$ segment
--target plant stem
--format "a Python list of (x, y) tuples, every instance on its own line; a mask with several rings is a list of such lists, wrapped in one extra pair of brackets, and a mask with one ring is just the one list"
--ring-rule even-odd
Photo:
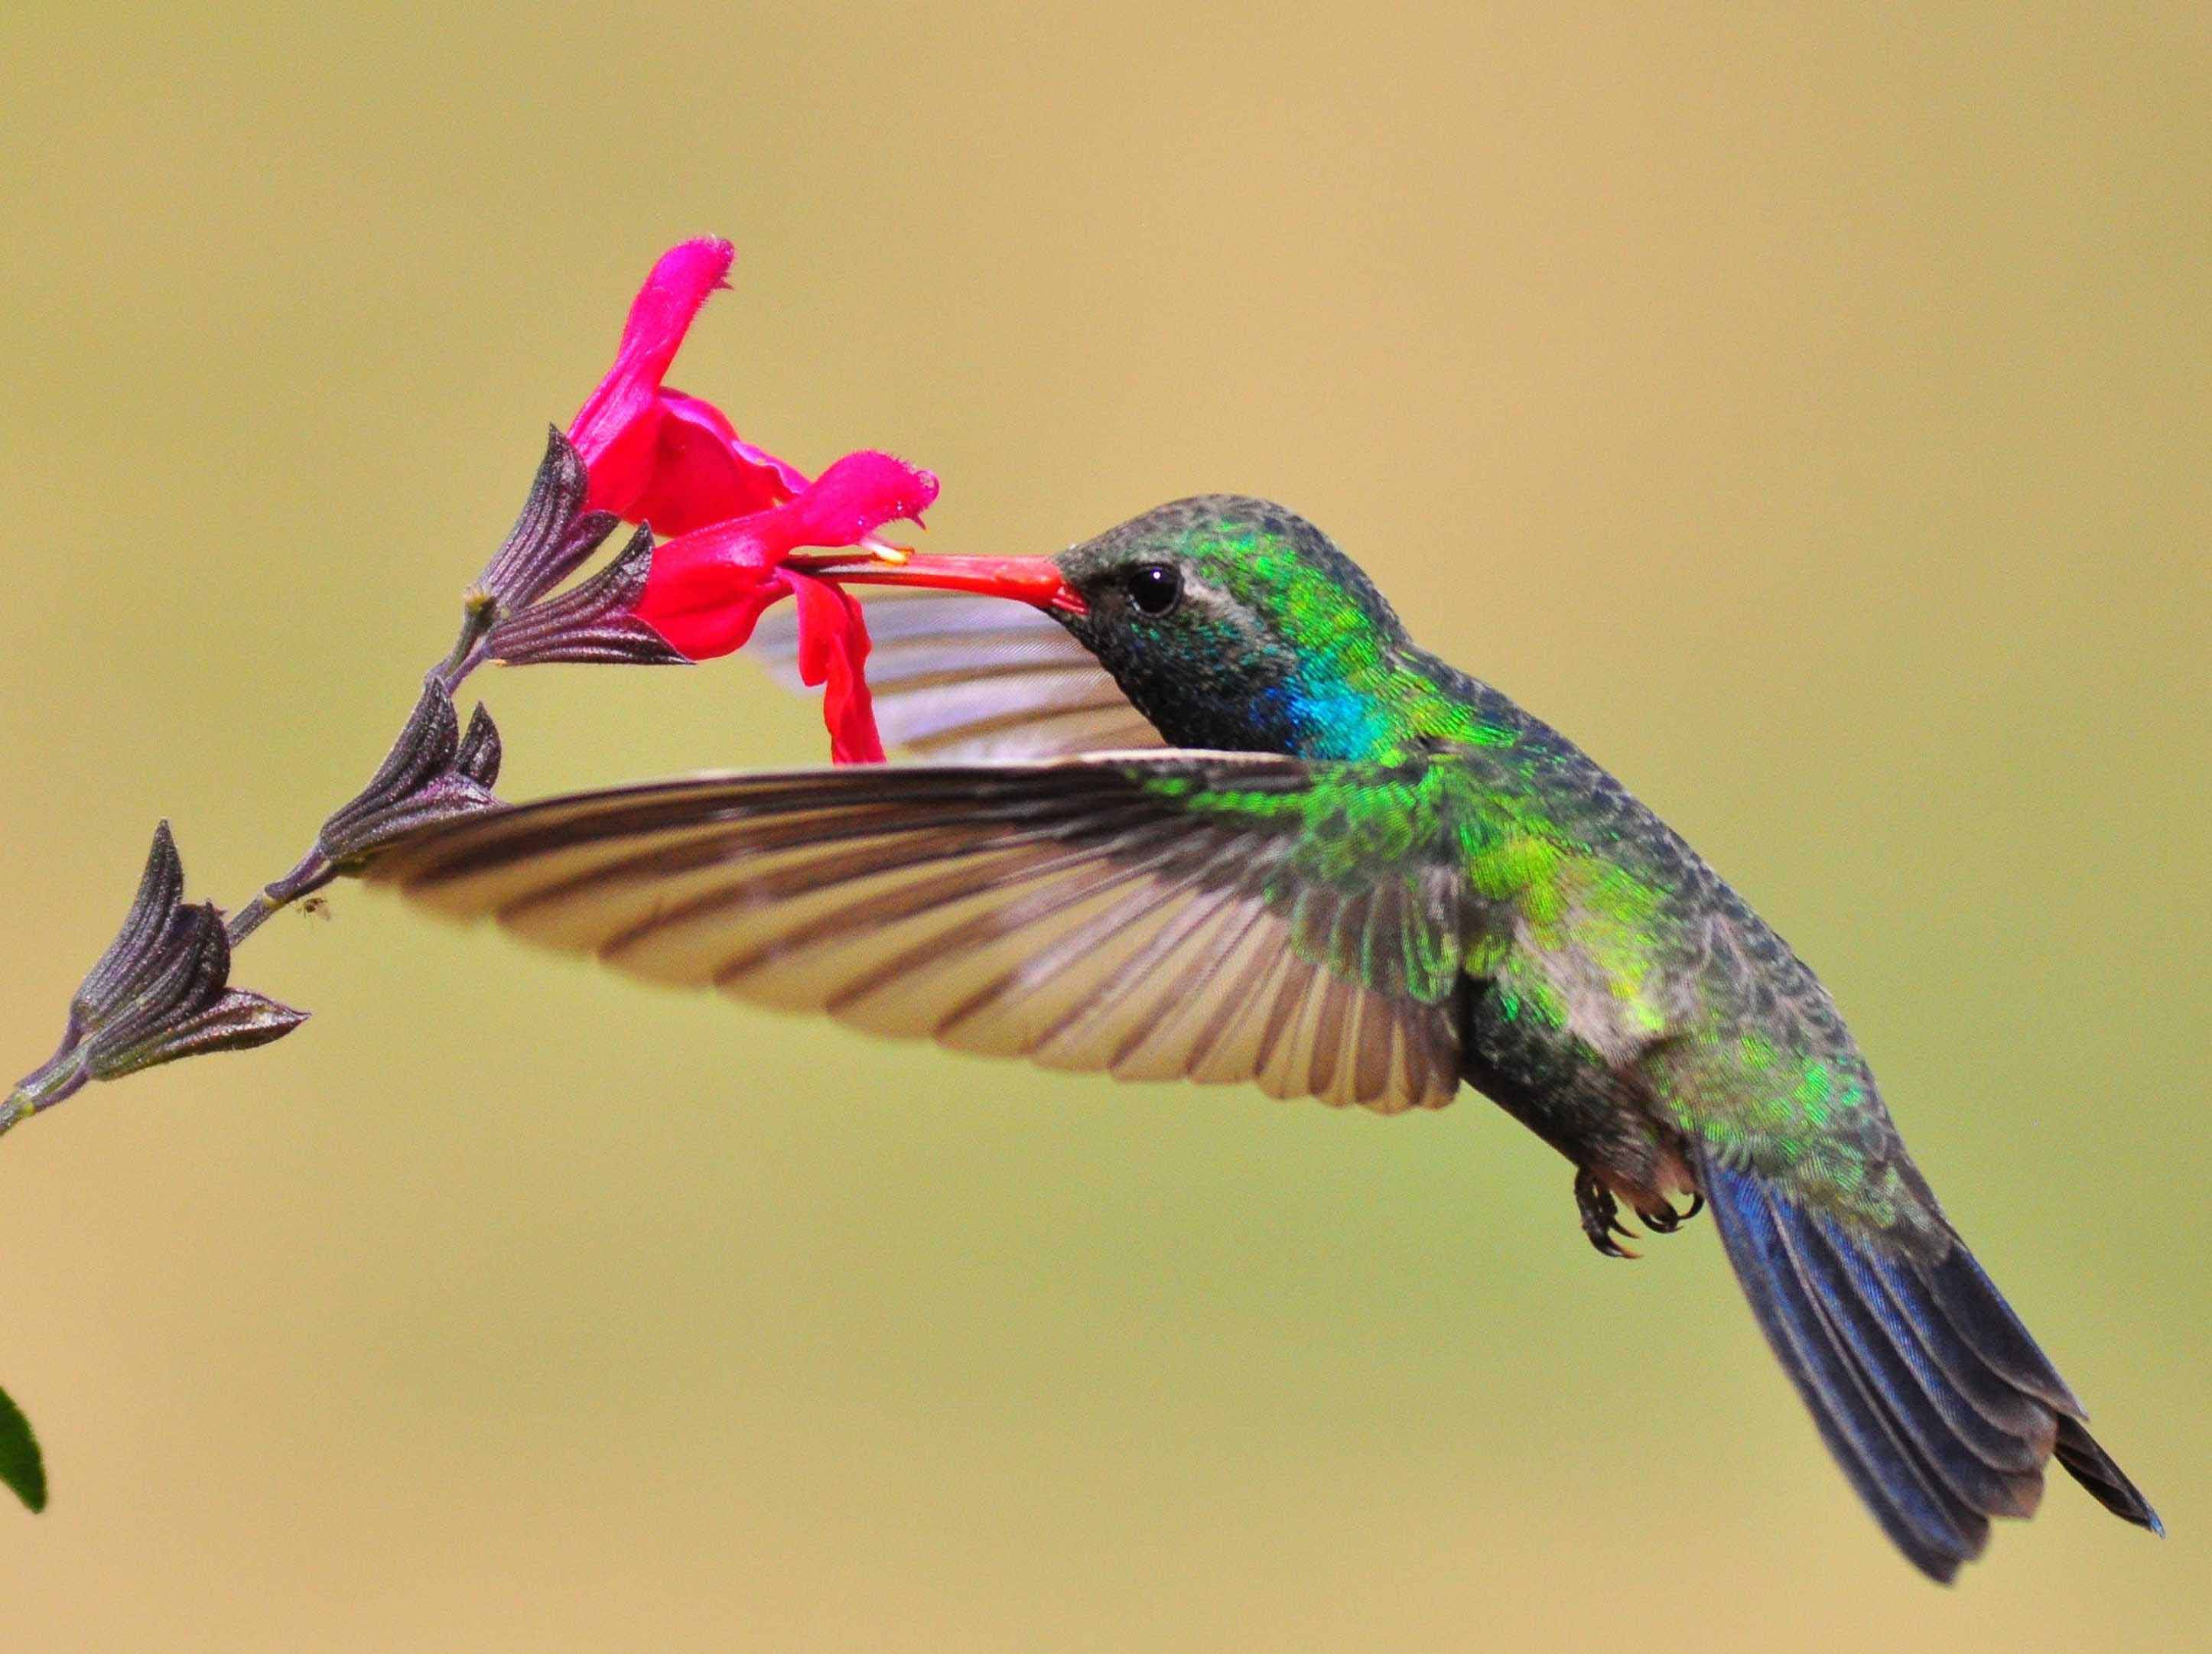
[(318, 847), (310, 850), (285, 875), (270, 883), (229, 920), (225, 930), (229, 944), (235, 948), (268, 918), (295, 900), (330, 883), (337, 875), (337, 869)]
[[(228, 942), (234, 949), (275, 913), (334, 882), (340, 870), (323, 854), (319, 843), (307, 852), (287, 874), (268, 884), (228, 920), (226, 930)], [(464, 623), (459, 638), (447, 657), (424, 674), (424, 682), (438, 686), (451, 700), (467, 676), (487, 659), (489, 635), (498, 611), (489, 602), (472, 592), (465, 603)]]

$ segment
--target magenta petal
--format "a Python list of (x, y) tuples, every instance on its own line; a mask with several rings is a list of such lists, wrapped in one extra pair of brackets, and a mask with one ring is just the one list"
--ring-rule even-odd
[(713, 524), (659, 544), (653, 553), (647, 587), (648, 594), (659, 589), (708, 591), (725, 585), (735, 588), (754, 585), (781, 559), (756, 531), (769, 513)]
[(588, 509), (626, 511), (650, 482), (660, 409), (660, 384), (695, 316), (711, 293), (723, 283), (735, 256), (731, 243), (703, 238), (673, 247), (658, 261), (632, 305), (613, 367), (573, 420), (568, 434), (592, 473)]
[(665, 387), (658, 395), (659, 415), (649, 475), (624, 512), (632, 520), (649, 521), (659, 534), (676, 536), (714, 522), (749, 515), (783, 503), (807, 487), (805, 476), (787, 463), (738, 437), (727, 418), (713, 403)]
[(779, 513), (787, 518), (777, 532), (787, 546), (850, 547), (886, 523), (902, 519), (919, 520), (938, 495), (939, 484), (934, 475), (881, 452), (862, 451), (842, 457)]
[(791, 591), (790, 579), (779, 569), (762, 573), (729, 568), (692, 572), (690, 579), (660, 580), (657, 566), (635, 613), (680, 652), (695, 662), (732, 653), (747, 643), (762, 612)]
[(672, 386), (663, 386), (660, 395), (661, 403), (668, 415), (698, 423), (711, 431), (714, 439), (727, 448), (738, 462), (774, 476), (778, 503), (806, 488), (809, 481), (804, 473), (767, 451), (740, 438), (720, 407), (702, 398), (695, 397)]
[[(748, 639), (754, 620), (765, 604), (787, 589), (774, 569), (775, 555), (754, 531), (762, 516), (710, 525), (655, 547), (644, 589), (634, 612), (682, 652), (696, 660), (729, 652)], [(760, 597), (765, 582), (777, 581), (774, 595)], [(721, 611), (735, 610), (726, 621)]]
[(833, 763), (882, 762), (885, 757), (864, 671), (871, 644), (860, 603), (842, 588), (796, 572), (785, 572), (799, 610), (799, 667), (803, 682), (824, 686), (823, 718), (831, 736)]

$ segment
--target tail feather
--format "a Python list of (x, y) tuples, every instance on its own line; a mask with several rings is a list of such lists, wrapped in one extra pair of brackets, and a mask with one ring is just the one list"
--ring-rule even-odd
[(1882, 1320), (1887, 1300), (1870, 1300), (1849, 1275), (1843, 1260), (1852, 1252), (1824, 1222), (1815, 1220), (1781, 1229), (1801, 1277), (1814, 1286), (1832, 1333), (1841, 1338), (1863, 1381), (1923, 1469), (1933, 1474), (1964, 1508), (1959, 1524), (1978, 1548), (1986, 1539), (1989, 1515), (2032, 1516), (2043, 1493), (2039, 1460), (2011, 1469), (1986, 1458), (1985, 1438), (1996, 1436), (2001, 1458), (2018, 1461), (2026, 1445), (1991, 1430), (1971, 1406), (1948, 1406), (1942, 1385), (1932, 1394), (1911, 1367)]
[(1950, 1581), (1961, 1561), (1978, 1554), (1986, 1539), (1987, 1523), (1929, 1476), (1899, 1440), (1890, 1421), (1891, 1409), (1872, 1397), (1855, 1360), (1817, 1304), (1792, 1259), (1782, 1227), (1798, 1215), (1769, 1200), (1749, 1177), (1725, 1170), (1707, 1176), (1707, 1191), (1726, 1250), (1768, 1340), (1800, 1391), (1832, 1452), (1880, 1524), (1913, 1564), (1940, 1581)]
[(2033, 1340), (2012, 1308), (1963, 1243), (1959, 1243), (1940, 1263), (1923, 1269), (1923, 1276), (1946, 1316), (1989, 1366), (2020, 1390), (2045, 1403), (2057, 1415), (2086, 1418), (2086, 1410)]
[[(1995, 1443), (1993, 1463), (2009, 1469), (2039, 1469), (2050, 1454), (2056, 1427), (2050, 1409), (2038, 1399), (2020, 1390), (1995, 1372), (1973, 1349), (1937, 1308), (1913, 1266), (1897, 1257), (1871, 1253), (1844, 1242), (1843, 1246), (1870, 1300), (1893, 1314), (1919, 1354), (1930, 1385), (1956, 1413), (1981, 1421), (1984, 1443)], [(1974, 1428), (1962, 1420), (1962, 1432)]]
[(2080, 1421), (2067, 1417), (2059, 1422), (2054, 1456), (2077, 1481), (2112, 1513), (2163, 1537), (2164, 1524), (2147, 1500)]
[(1938, 1316), (1915, 1317), (1909, 1295), (1889, 1281), (1891, 1260), (1871, 1258), (1823, 1218), (1816, 1224), (1828, 1254), (1887, 1335), (1893, 1349), (1954, 1437), (1985, 1465), (1998, 1472), (2039, 1474), (2051, 1446), (2047, 1416), (2039, 1403), (2008, 1386), (1954, 1336)]
[(1802, 1209), (1757, 1177), (1705, 1155), (1700, 1171), (1727, 1253), (1762, 1328), (1849, 1479), (1894, 1543), (1926, 1574), (1945, 1583), (1986, 1546), (1991, 1517), (2031, 1515), (2040, 1500), (2044, 1465), (2053, 1457), (2111, 1511), (2138, 1524), (2162, 1532), (2152, 1508), (2084, 1427), (2079, 1403), (1960, 1241), (1939, 1260), (1926, 1263), (1879, 1247), (1825, 1215)]

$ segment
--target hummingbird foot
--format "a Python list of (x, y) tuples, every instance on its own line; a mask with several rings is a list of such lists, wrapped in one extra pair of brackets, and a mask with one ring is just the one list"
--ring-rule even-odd
[(1619, 1245), (1614, 1236), (1627, 1237), (1633, 1233), (1620, 1221), (1619, 1204), (1613, 1195), (1588, 1167), (1577, 1170), (1573, 1188), (1583, 1233), (1597, 1252), (1607, 1257), (1634, 1259), (1638, 1254)]
[(1697, 1215), (1704, 1205), (1703, 1195), (1693, 1192), (1686, 1207), (1678, 1212), (1669, 1202), (1662, 1201), (1653, 1209), (1638, 1209), (1638, 1216), (1654, 1234), (1671, 1234), (1677, 1231), (1682, 1224)]

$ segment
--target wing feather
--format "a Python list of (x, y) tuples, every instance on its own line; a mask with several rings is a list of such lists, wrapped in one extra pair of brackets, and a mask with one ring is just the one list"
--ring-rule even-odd
[[(1089, 651), (1048, 615), (1000, 598), (916, 589), (868, 595), (865, 607), (872, 644), (867, 669), (878, 726), (885, 742), (933, 760), (991, 760), (1158, 747), (1161, 738)], [(782, 605), (762, 616), (749, 648), (781, 682), (799, 689), (795, 609)]]
[(1304, 794), (1316, 785), (1315, 766), (1273, 755), (1133, 752), (1004, 765), (889, 766), (698, 778), (546, 802), (427, 830), (381, 857), (370, 875), (455, 916), (489, 915), (532, 942), (595, 955), (624, 972), (782, 1008), (813, 1009), (874, 1032), (1128, 1078), (1255, 1081), (1270, 1094), (1394, 1109), (1446, 1103), (1457, 1088), (1456, 1030), (1448, 1001), (1425, 1002), (1407, 992), (1404, 960), (1458, 945), (1429, 871), (1391, 866), (1323, 886), (1300, 874), (1300, 814), (1221, 802)]

